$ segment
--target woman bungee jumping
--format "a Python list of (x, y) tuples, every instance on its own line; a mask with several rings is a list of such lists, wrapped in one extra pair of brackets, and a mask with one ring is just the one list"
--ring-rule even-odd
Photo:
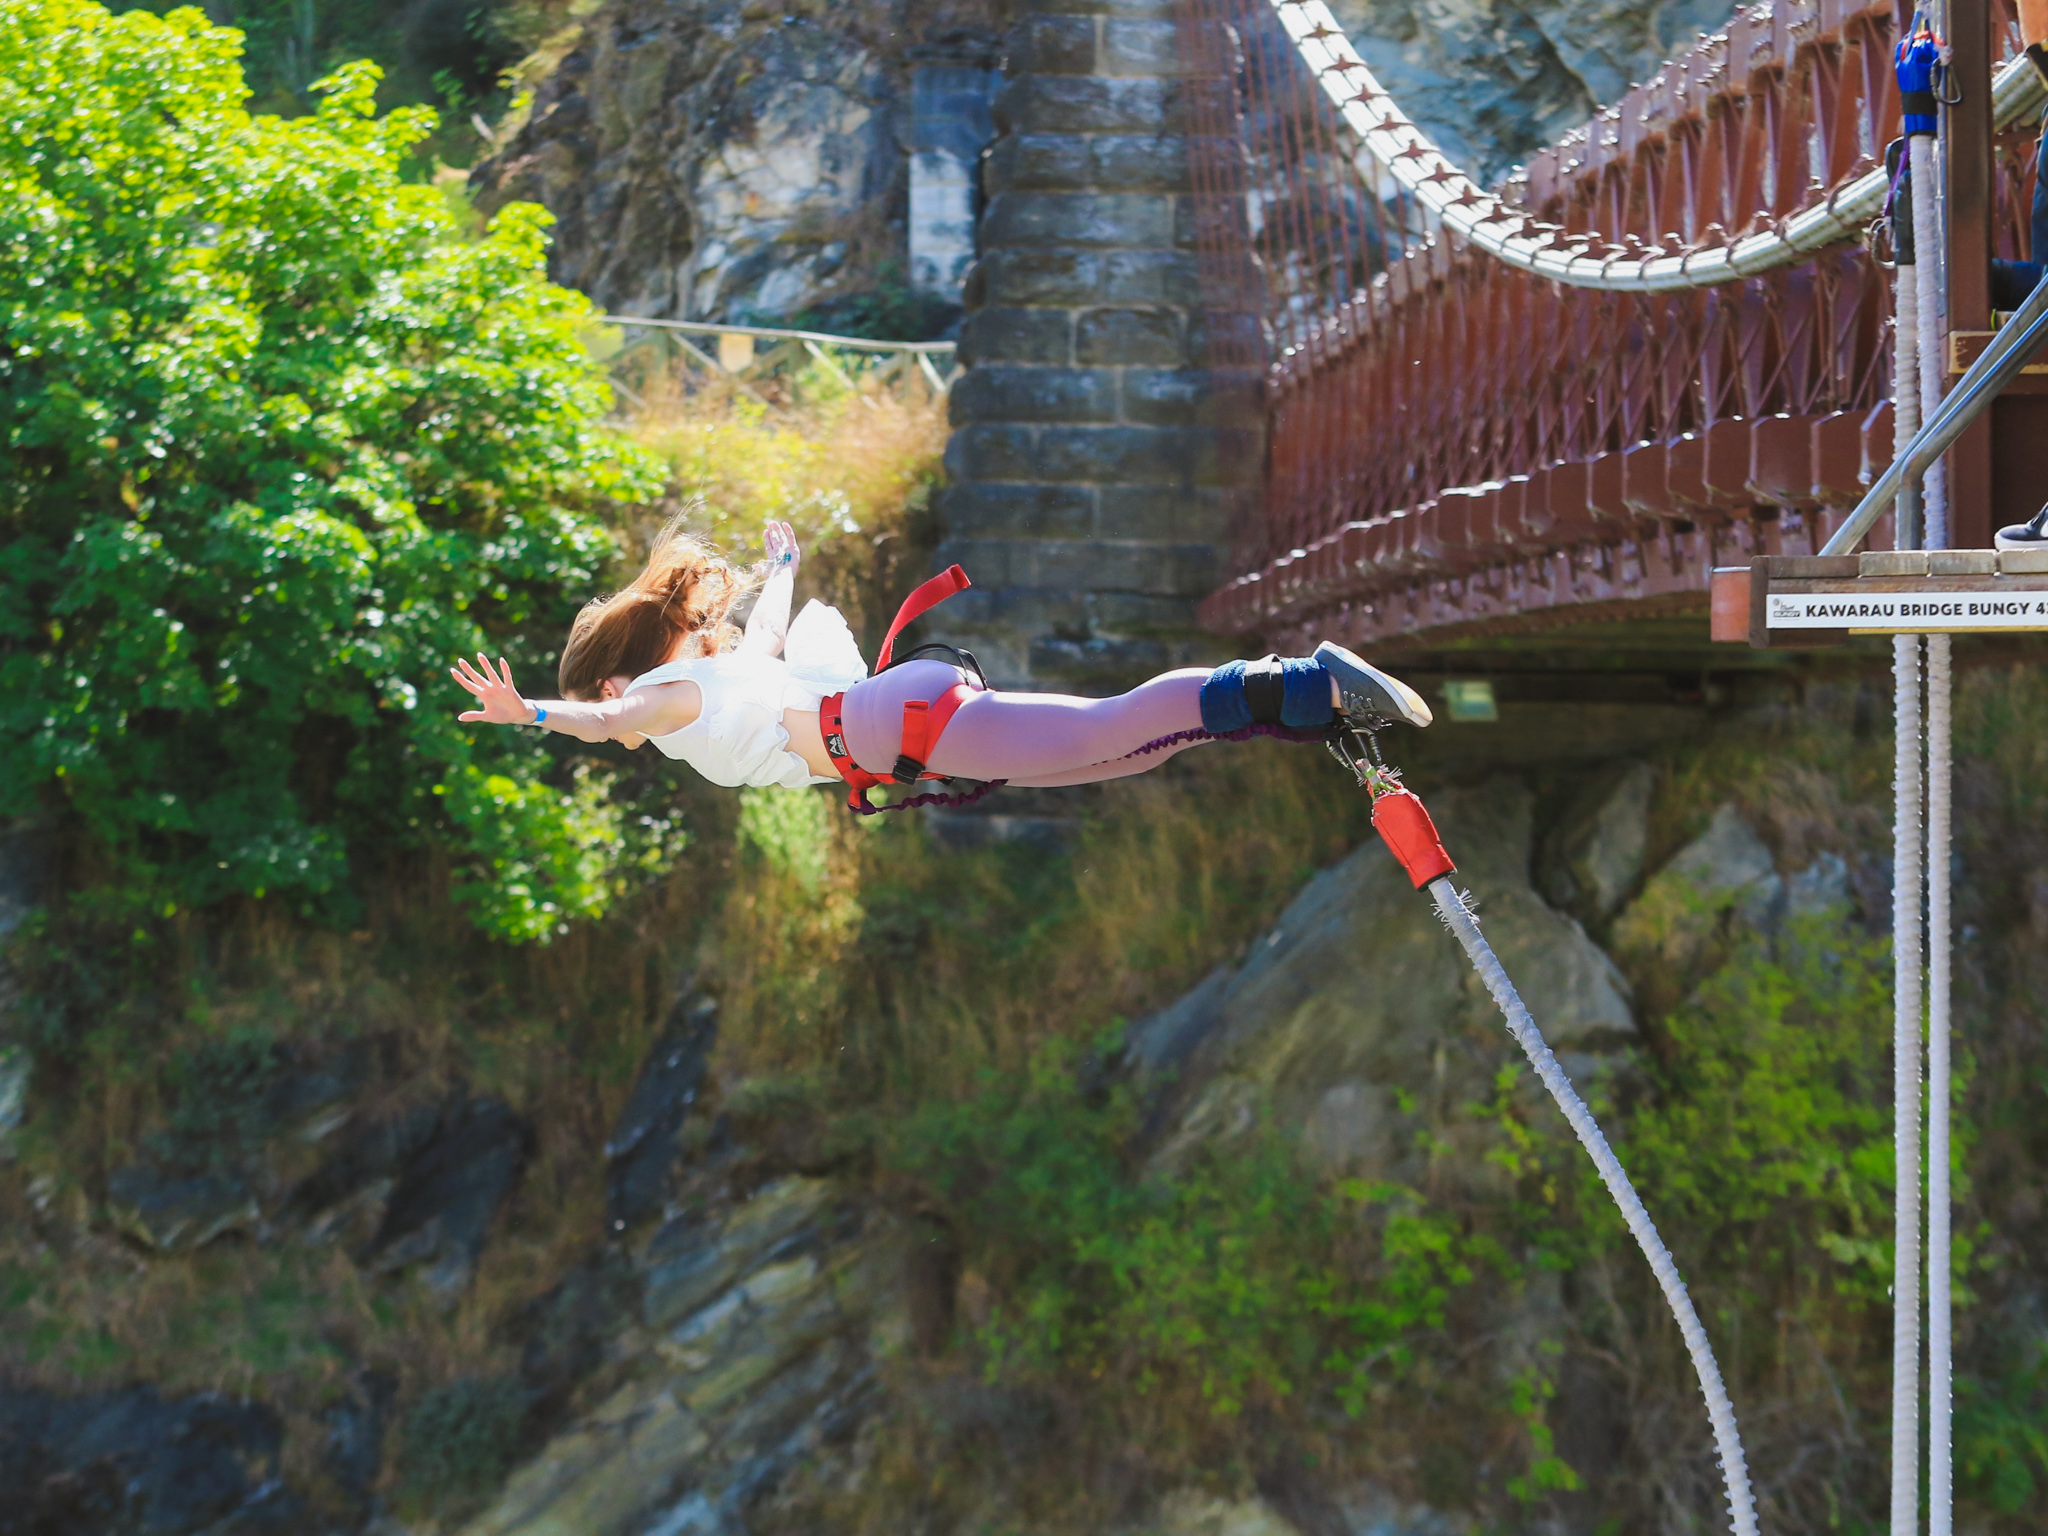
[[(1100, 699), (988, 689), (966, 651), (924, 645), (898, 661), (891, 657), (896, 636), (908, 622), (969, 584), (958, 566), (918, 587), (897, 614), (871, 676), (842, 614), (814, 599), (790, 619), (799, 550), (789, 524), (766, 526), (766, 566), (743, 572), (673, 523), (658, 537), (644, 568), (620, 593), (586, 604), (575, 620), (558, 665), (561, 699), (530, 701), (519, 693), (505, 660), (459, 661), (450, 673), (478, 702), (462, 721), (540, 727), (591, 742), (615, 740), (632, 749), (647, 741), (721, 786), (801, 786), (845, 781), (855, 811), (870, 811), (865, 792), (878, 783), (950, 778), (1033, 788), (1076, 785), (1137, 774), (1202, 741), (1266, 734), (1321, 741), (1334, 721), (1372, 731), (1390, 723), (1427, 726), (1431, 712), (1415, 690), (1328, 641), (1311, 658), (1268, 658), (1166, 672), (1116, 697)], [(729, 615), (765, 570), (765, 581), (742, 631)]]

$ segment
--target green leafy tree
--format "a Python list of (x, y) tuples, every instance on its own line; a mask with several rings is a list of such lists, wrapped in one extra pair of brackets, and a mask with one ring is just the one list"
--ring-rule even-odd
[(454, 654), (504, 650), (537, 682), (545, 657), (522, 637), (557, 631), (614, 546), (595, 513), (609, 500), (652, 492), (649, 463), (604, 428), (609, 395), (579, 340), (589, 306), (543, 278), (545, 213), (515, 204), (479, 243), (463, 243), (435, 191), (402, 183), (399, 161), (433, 120), (417, 109), (374, 115), (375, 69), (349, 66), (321, 84), (318, 112), (290, 122), (247, 114), (237, 32), (211, 28), (198, 10), (117, 15), (82, 0), (0, 0), (0, 814), (20, 813), (51, 794), (119, 869), (118, 890), (159, 909), (265, 896), (337, 918), (392, 854), (436, 852), (451, 865), (455, 895), (488, 932), (531, 939), (602, 907), (613, 886), (619, 828), (600, 776), (562, 770), (536, 737), (458, 725), (445, 667)]

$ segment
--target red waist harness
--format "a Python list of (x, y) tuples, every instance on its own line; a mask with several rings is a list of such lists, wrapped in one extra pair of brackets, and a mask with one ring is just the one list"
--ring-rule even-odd
[[(854, 761), (847, 747), (842, 719), (843, 691), (824, 698), (820, 705), (820, 723), (826, 751), (849, 787), (849, 806), (857, 812), (868, 812), (867, 790), (886, 782), (906, 784), (945, 776), (926, 772), (926, 763), (955, 712), (978, 689), (962, 681), (931, 701), (915, 700), (905, 702), (901, 750), (890, 774), (886, 777), (869, 772)], [(874, 670), (876, 676), (892, 664), (893, 645), (902, 628), (972, 583), (957, 563), (914, 589), (903, 602), (883, 641)]]

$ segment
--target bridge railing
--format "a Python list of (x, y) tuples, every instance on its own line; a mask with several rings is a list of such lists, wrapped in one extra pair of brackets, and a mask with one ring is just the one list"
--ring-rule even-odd
[[(1888, 272), (1859, 244), (1844, 243), (1738, 281), (1666, 292), (1611, 292), (1564, 285), (1507, 265), (1430, 216), (1378, 159), (1327, 83), (1347, 55), (1324, 43), (1319, 77), (1280, 18), (1292, 0), (1187, 0), (1194, 36), (1234, 52), (1237, 114), (1212, 124), (1198, 178), (1205, 277), (1222, 294), (1261, 288), (1267, 320), (1268, 479), (1260, 514), (1239, 531), (1237, 577), (1204, 606), (1212, 627), (1277, 635), (1310, 621), (1366, 639), (1604, 601), (1695, 600), (1712, 565), (1816, 548), (1890, 453)], [(1623, 264), (1753, 239), (1867, 179), (1897, 127), (1889, 64), (1897, 11), (1836, 0), (1782, 0), (1744, 12), (1497, 189), (1534, 242)], [(2001, 141), (1998, 254), (2017, 257), (2031, 185), (2030, 142), (2018, 128)], [(2018, 47), (2007, 0), (1993, 0), (1995, 18)]]

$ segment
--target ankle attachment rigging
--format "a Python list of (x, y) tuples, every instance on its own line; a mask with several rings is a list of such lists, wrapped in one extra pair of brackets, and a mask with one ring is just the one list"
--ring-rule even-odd
[(1271, 655), (1255, 660), (1234, 660), (1216, 668), (1202, 686), (1200, 700), (1202, 728), (1213, 736), (1223, 736), (1257, 725), (1310, 729), (1327, 725), (1333, 717), (1329, 675), (1321, 663), (1313, 658), (1286, 658)]

